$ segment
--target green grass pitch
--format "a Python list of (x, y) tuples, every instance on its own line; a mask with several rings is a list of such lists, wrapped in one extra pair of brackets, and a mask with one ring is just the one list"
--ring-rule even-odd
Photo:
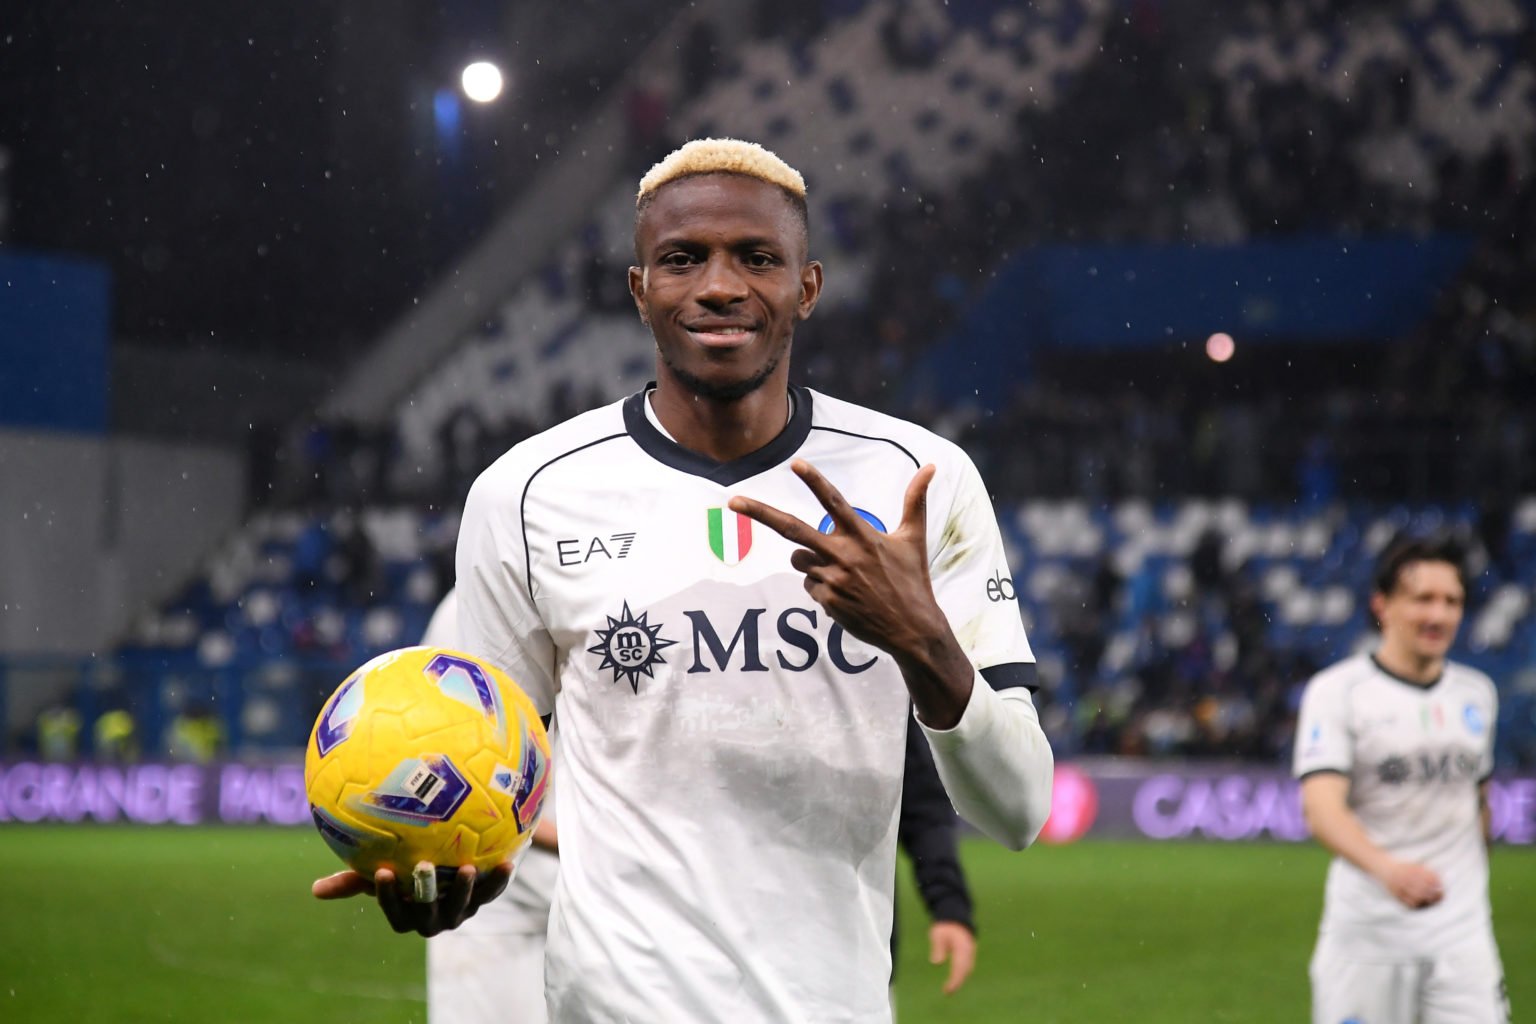
[[(424, 1021), (422, 939), (393, 935), (369, 900), (323, 905), (308, 897), (309, 880), (334, 868), (330, 853), (308, 830), (76, 828), (0, 826), (4, 889), (0, 901), (0, 1020), (23, 1022), (294, 1022), (401, 1024)], [(901, 1022), (961, 1022), (1288, 1022), (1306, 1019), (1306, 965), (1319, 906), (1326, 856), (1311, 846), (1091, 843), (1012, 854), (974, 839), (962, 851), (977, 900), (981, 942), (977, 971), (960, 994), (940, 996), (943, 969), (926, 964), (925, 920), (902, 873), (903, 946), (897, 982)], [(1536, 963), (1536, 851), (1499, 849), (1493, 858), (1493, 895), (1498, 933), (1517, 1014), (1536, 1006), (1536, 973), (1518, 967)]]

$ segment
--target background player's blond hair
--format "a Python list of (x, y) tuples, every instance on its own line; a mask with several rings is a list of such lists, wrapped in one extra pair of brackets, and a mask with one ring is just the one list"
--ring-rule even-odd
[(651, 168), (641, 179), (636, 201), (638, 208), (660, 187), (681, 177), (714, 173), (731, 173), (754, 177), (779, 187), (802, 201), (807, 194), (803, 176), (775, 154), (757, 143), (728, 138), (692, 140), (674, 151)]

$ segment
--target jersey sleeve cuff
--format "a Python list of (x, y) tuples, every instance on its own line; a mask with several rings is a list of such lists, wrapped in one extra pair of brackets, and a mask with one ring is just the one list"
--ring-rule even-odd
[(1348, 769), (1328, 766), (1321, 767), (1311, 767), (1299, 772), (1295, 773), (1295, 777), (1298, 782), (1316, 775), (1327, 774), (1333, 774), (1347, 777), (1349, 773)]
[(914, 708), (914, 717), (930, 743), (937, 750), (950, 751), (982, 738), (991, 732), (997, 720), (999, 696), (978, 670), (974, 675), (972, 691), (962, 715), (956, 725), (948, 729), (932, 729), (918, 717)]
[(1001, 691), (1012, 688), (1023, 687), (1032, 693), (1038, 690), (1038, 668), (1035, 662), (1010, 662), (991, 666), (980, 669), (980, 674), (994, 690)]

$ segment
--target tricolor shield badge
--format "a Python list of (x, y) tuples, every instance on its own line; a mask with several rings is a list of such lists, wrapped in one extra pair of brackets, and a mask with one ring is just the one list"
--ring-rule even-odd
[(711, 507), (707, 512), (709, 546), (714, 555), (727, 565), (736, 565), (748, 555), (752, 545), (752, 519), (722, 507)]

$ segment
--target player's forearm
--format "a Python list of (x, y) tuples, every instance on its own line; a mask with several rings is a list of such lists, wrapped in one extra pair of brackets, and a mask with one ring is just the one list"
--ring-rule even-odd
[(998, 693), (976, 674), (970, 699), (954, 729), (935, 730), (919, 718), (932, 750), (938, 772), (958, 813), (982, 832), (1011, 849), (1022, 849), (1034, 841), (1049, 815), (1054, 767), (1053, 755), (1027, 690)]
[(888, 647), (901, 672), (921, 724), (936, 729), (952, 729), (959, 722), (970, 701), (972, 687), (978, 678), (974, 666), (935, 605), (934, 624), (925, 630), (914, 629), (914, 637), (899, 645), (893, 643)]
[(1304, 799), (1304, 813), (1314, 838), (1327, 849), (1373, 877), (1384, 881), (1395, 858), (1370, 839), (1357, 817), (1347, 806), (1329, 801)]

